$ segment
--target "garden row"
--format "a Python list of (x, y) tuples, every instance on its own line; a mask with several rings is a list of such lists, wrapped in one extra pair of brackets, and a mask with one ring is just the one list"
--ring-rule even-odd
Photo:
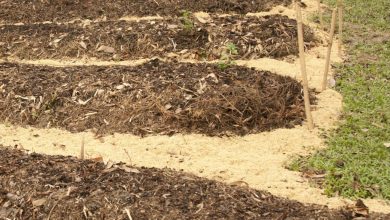
[(0, 65), (0, 122), (34, 126), (43, 128), (50, 127), (61, 127), (73, 132), (91, 130), (100, 133), (120, 132), (141, 135), (155, 134), (198, 133), (209, 135), (241, 135), (260, 132), (282, 127), (290, 128), (303, 122), (304, 118), (304, 108), (302, 86), (295, 80), (264, 71), (259, 71), (245, 67), (231, 66), (225, 69), (218, 65), (163, 62), (156, 59), (139, 66), (132, 67), (126, 66), (80, 66), (63, 68), (5, 63)]
[[(161, 170), (153, 168), (136, 168), (127, 166), (123, 164), (106, 164), (90, 160), (78, 160), (72, 157), (52, 156), (46, 156), (35, 154), (26, 154), (20, 151), (0, 147), (0, 176), (0, 218), (5, 219), (168, 219), (330, 219), (334, 220), (351, 219), (360, 215), (352, 209), (332, 210), (322, 206), (308, 205), (273, 196), (269, 193), (236, 186), (232, 186), (182, 173), (175, 172), (167, 169)], [(388, 217), (377, 214), (371, 214), (371, 219), (388, 219)]]
[[(167, 55), (172, 53), (185, 58), (194, 58), (200, 60), (231, 59), (250, 59), (264, 57), (271, 57), (278, 58), (298, 53), (296, 21), (279, 15), (261, 17), (229, 16), (225, 17), (211, 16), (210, 20), (201, 22), (191, 15), (186, 15), (179, 18), (169, 18), (162, 20), (141, 21), (137, 22), (113, 21), (90, 23), (77, 22), (68, 24), (40, 24), (10, 25), (0, 26), (0, 55), (4, 57), (16, 57), (22, 59), (41, 59), (86, 58), (93, 57), (102, 60), (127, 60)], [(314, 46), (316, 41), (313, 32), (305, 26), (305, 41), (307, 49)]]
[(273, 7), (277, 5), (286, 5), (291, 4), (291, 0), (196, 0), (198, 1), (190, 0), (118, 0), (114, 1), (100, 0), (81, 0), (77, 1), (71, 0), (5, 0), (0, 2), (0, 22), (11, 23), (17, 23), (22, 22), (26, 23), (48, 21), (68, 21), (76, 19), (95, 19), (100, 17), (104, 17), (115, 20), (124, 16), (136, 16), (159, 15), (163, 16), (172, 15), (180, 15), (184, 10), (193, 12), (202, 11), (212, 13), (233, 13), (244, 14), (250, 12), (268, 11)]

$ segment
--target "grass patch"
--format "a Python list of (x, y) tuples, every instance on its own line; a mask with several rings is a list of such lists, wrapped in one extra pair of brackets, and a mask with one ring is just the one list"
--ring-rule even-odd
[[(322, 186), (329, 196), (338, 195), (351, 198), (381, 198), (390, 200), (390, 148), (385, 146), (390, 140), (390, 11), (390, 0), (369, 1), (365, 0), (344, 0), (346, 9), (345, 18), (346, 35), (344, 39), (348, 45), (349, 61), (336, 67), (337, 77), (337, 89), (344, 97), (344, 112), (341, 124), (338, 129), (327, 134), (327, 142), (328, 148), (320, 151), (309, 157), (297, 159), (290, 165), (291, 169), (307, 172), (322, 173), (327, 174)], [(335, 0), (325, 0), (330, 5), (335, 5)]]

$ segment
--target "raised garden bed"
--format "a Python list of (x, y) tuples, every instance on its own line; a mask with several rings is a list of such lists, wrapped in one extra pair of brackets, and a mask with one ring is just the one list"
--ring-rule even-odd
[[(238, 16), (218, 17), (214, 16), (210, 22), (202, 23), (193, 18), (193, 20), (184, 22), (183, 18), (134, 22), (119, 21), (115, 22), (100, 22), (88, 24), (77, 22), (73, 24), (33, 24), (17, 26), (11, 25), (0, 27), (0, 55), (7, 57), (16, 57), (22, 59), (58, 59), (69, 58), (73, 59), (93, 57), (102, 60), (124, 60), (144, 58), (156, 56), (164, 56), (174, 52), (179, 57), (203, 60), (211, 60), (220, 59), (224, 53), (232, 53), (232, 59), (250, 59), (264, 57), (280, 58), (289, 55), (294, 55), (298, 54), (296, 21), (285, 16), (275, 15), (262, 17), (246, 17)], [(316, 41), (313, 33), (309, 27), (305, 27), (305, 40), (307, 48), (314, 46)], [(228, 45), (234, 46), (236, 52), (228, 51)]]
[[(8, 149), (0, 146), (0, 210), (0, 219), (146, 219), (269, 219), (330, 219), (335, 220), (352, 219), (352, 212), (347, 210), (332, 210), (322, 206), (310, 205), (304, 205), (298, 202), (276, 197), (266, 192), (236, 186), (232, 186), (182, 173), (166, 169), (162, 170), (130, 167), (123, 164), (106, 164), (90, 160), (78, 160), (72, 157), (52, 156), (46, 156), (35, 154), (26, 154), (21, 151)], [(390, 217), (372, 213), (371, 219), (386, 219)]]
[(76, 19), (92, 19), (100, 18), (105, 16), (109, 19), (117, 19), (126, 16), (136, 16), (159, 15), (163, 16), (172, 15), (180, 15), (183, 10), (195, 12), (200, 11), (215, 13), (235, 13), (244, 14), (251, 12), (267, 11), (277, 5), (286, 5), (291, 4), (292, 0), (200, 0), (196, 1), (192, 0), (117, 0), (113, 1), (101, 0), (81, 0), (77, 1), (71, 0), (52, 0), (48, 1), (44, 0), (6, 0), (0, 2), (0, 20), (7, 23), (30, 22), (55, 21), (68, 21)]
[(243, 135), (285, 127), (289, 128), (301, 124), (304, 119), (304, 104), (301, 84), (291, 78), (278, 75), (265, 71), (257, 71), (246, 67), (180, 63), (165, 63), (156, 59), (140, 66), (131, 67), (119, 66), (102, 67), (94, 66), (81, 66), (62, 68), (5, 63), (0, 65), (0, 121), (23, 125), (30, 125), (42, 128), (49, 127), (60, 127), (75, 132), (91, 129), (100, 133), (120, 132), (141, 135), (153, 134), (198, 133), (214, 136), (227, 135)]

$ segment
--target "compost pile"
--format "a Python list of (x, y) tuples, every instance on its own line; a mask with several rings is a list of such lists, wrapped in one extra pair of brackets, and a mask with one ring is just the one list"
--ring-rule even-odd
[[(90, 23), (79, 22), (66, 24), (46, 24), (8, 25), (0, 27), (0, 55), (22, 59), (58, 59), (69, 58), (73, 59), (88, 58), (96, 58), (102, 60), (124, 60), (163, 56), (173, 53), (183, 58), (189, 58), (201, 60), (212, 60), (221, 59), (224, 53), (233, 53), (227, 50), (227, 45), (234, 45), (236, 52), (231, 54), (233, 59), (252, 59), (266, 57), (280, 58), (290, 55), (298, 54), (296, 21), (288, 18), (287, 16), (273, 15), (274, 16), (256, 17), (235, 16), (223, 17), (214, 16), (204, 24), (193, 17), (188, 21), (183, 18), (171, 18), (163, 20), (141, 21), (137, 22), (113, 21)], [(305, 26), (305, 42), (308, 49), (315, 46), (316, 40), (313, 33), (309, 27)]]
[(71, 0), (49, 0), (51, 1), (39, 0), (28, 1), (22, 0), (5, 0), (0, 2), (0, 21), (15, 23), (20, 22), (67, 21), (77, 19), (95, 19), (101, 17), (105, 17), (110, 20), (113, 19), (118, 19), (124, 16), (139, 16), (158, 15), (162, 16), (173, 15), (179, 15), (184, 11), (190, 11), (195, 12), (202, 11), (212, 13), (234, 13), (245, 14), (249, 12), (254, 12), (267, 11), (278, 5), (288, 5), (293, 2), (290, 0), (201, 0), (196, 1), (190, 0), (117, 0), (113, 1), (101, 0), (81, 0), (77, 1)]
[(90, 129), (99, 133), (119, 132), (140, 135), (154, 134), (197, 133), (213, 136), (228, 135), (244, 135), (284, 127), (290, 128), (301, 123), (304, 119), (304, 105), (301, 85), (291, 78), (239, 66), (231, 66), (224, 69), (217, 65), (206, 64), (168, 63), (156, 59), (139, 66), (134, 67), (116, 66), (105, 67), (91, 66), (80, 66), (63, 68), (42, 66), (23, 65), (7, 63), (0, 65), (0, 121), (39, 127), (63, 127), (74, 133)]
[[(123, 164), (104, 163), (91, 160), (78, 160), (72, 157), (54, 156), (45, 156), (33, 153), (28, 155), (19, 150), (12, 150), (0, 146), (0, 154), (2, 158), (0, 162), (0, 219), (125, 219), (178, 219), (330, 219), (334, 220), (343, 219), (352, 219), (352, 212), (345, 210), (331, 210), (323, 206), (307, 205), (273, 196), (266, 192), (236, 186), (232, 186), (182, 173), (166, 169), (144, 168), (129, 167)], [(371, 219), (387, 219), (383, 216), (374, 214)]]

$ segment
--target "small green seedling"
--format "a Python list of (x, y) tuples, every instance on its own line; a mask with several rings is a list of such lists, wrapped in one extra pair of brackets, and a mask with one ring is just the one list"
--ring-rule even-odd
[(190, 11), (184, 10), (183, 12), (182, 10), (182, 15), (181, 17), (183, 22), (184, 28), (187, 31), (191, 31), (194, 27), (194, 23), (191, 17), (191, 13), (192, 14)]
[(235, 44), (230, 42), (231, 43), (226, 44), (225, 48), (226, 49), (222, 52), (221, 57), (218, 63), (218, 67), (222, 70), (224, 70), (232, 65), (236, 64), (235, 63), (234, 59), (233, 61), (233, 56), (238, 54), (238, 50)]
[(226, 48), (229, 54), (232, 55), (236, 55), (238, 54), (238, 50), (235, 44), (230, 42), (226, 45)]

